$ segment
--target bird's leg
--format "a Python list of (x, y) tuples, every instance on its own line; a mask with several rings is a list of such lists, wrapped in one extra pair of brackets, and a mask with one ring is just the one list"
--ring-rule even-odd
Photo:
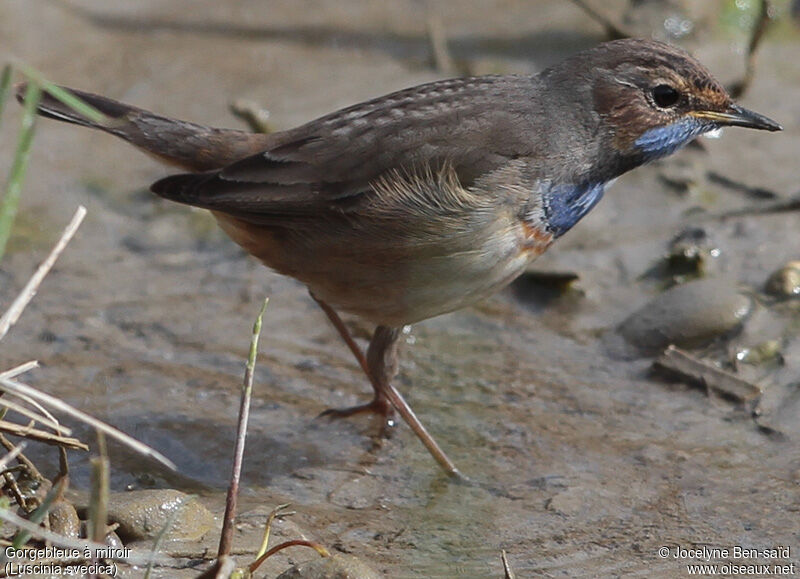
[(366, 357), (335, 310), (312, 294), (311, 296), (326, 314), (355, 357), (374, 388), (374, 399), (366, 404), (344, 409), (329, 409), (320, 416), (345, 417), (364, 412), (373, 412), (381, 414), (389, 420), (395, 408), (404, 420), (447, 474), (455, 478), (462, 478), (461, 473), (428, 432), (399, 392), (390, 384), (398, 370), (398, 343), (400, 335), (399, 329), (382, 326), (377, 327), (370, 343)]
[(376, 393), (381, 392), (384, 397), (389, 400), (404, 420), (447, 474), (458, 479), (462, 476), (455, 465), (446, 455), (419, 420), (413, 411), (398, 391), (392, 386), (391, 381), (398, 372), (398, 346), (401, 329), (384, 326), (378, 326), (370, 343), (367, 354), (367, 364)]
[(373, 386), (375, 397), (368, 403), (347, 408), (327, 410), (320, 415), (334, 418), (347, 417), (360, 413), (369, 412), (379, 414), (385, 417), (387, 423), (391, 423), (394, 415), (394, 409), (389, 401), (374, 379), (370, 371), (367, 359), (336, 311), (326, 303), (318, 299), (312, 293), (311, 296), (325, 313), (351, 351)]

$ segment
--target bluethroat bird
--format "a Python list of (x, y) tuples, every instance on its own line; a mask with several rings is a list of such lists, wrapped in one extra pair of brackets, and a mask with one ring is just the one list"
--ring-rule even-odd
[[(672, 153), (702, 134), (728, 125), (775, 131), (782, 127), (766, 117), (738, 106), (704, 66), (680, 48), (649, 40), (628, 39), (599, 44), (533, 76), (486, 76), (438, 81), (403, 90), (342, 109), (290, 130), (265, 135), (213, 128), (167, 118), (96, 95), (71, 91), (112, 119), (108, 124), (95, 124), (46, 94), (39, 107), (41, 115), (104, 130), (167, 162), (191, 172), (158, 180), (151, 190), (166, 199), (210, 210), (224, 231), (243, 248), (272, 269), (303, 282), (349, 346), (372, 384), (374, 396), (369, 404), (328, 413), (337, 417), (370, 410), (389, 418), (396, 408), (447, 473), (457, 475), (457, 470), (390, 383), (397, 371), (398, 339), (401, 327), (470, 305), (506, 286), (599, 202), (609, 181), (636, 167)], [(365, 356), (336, 312), (349, 312), (377, 326)]]

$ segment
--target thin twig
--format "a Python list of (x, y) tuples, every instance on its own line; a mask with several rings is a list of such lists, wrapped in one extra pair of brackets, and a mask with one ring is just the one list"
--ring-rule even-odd
[[(29, 476), (34, 479), (40, 481), (46, 480), (43, 476), (32, 462), (23, 454), (19, 454), (17, 458), (18, 462), (27, 469)], [(0, 443), (6, 450), (11, 451), (15, 448), (15, 445), (3, 435), (0, 433)]]
[(436, 15), (431, 15), (427, 21), (427, 31), (428, 39), (433, 57), (433, 61), (436, 71), (445, 75), (457, 75), (457, 70), (450, 52), (443, 24), (440, 18)]
[(2, 420), (0, 423), (0, 431), (11, 435), (41, 442), (46, 444), (64, 446), (72, 449), (88, 451), (89, 447), (76, 438), (60, 436), (46, 431)]
[[(59, 483), (55, 485), (50, 489), (41, 503), (28, 517), (28, 521), (32, 524), (39, 525), (47, 516), (54, 502), (63, 495), (63, 491), (68, 481), (62, 479)], [(15, 548), (20, 549), (27, 543), (31, 536), (30, 532), (24, 529), (19, 529), (15, 535), (12, 544)]]
[(57, 481), (69, 477), (69, 467), (66, 450), (63, 446), (58, 448), (59, 456), (59, 471), (54, 480)]
[(709, 213), (702, 216), (703, 218), (712, 219), (724, 219), (734, 217), (768, 215), (778, 213), (791, 212), (800, 210), (800, 192), (791, 197), (787, 197), (773, 202), (766, 202), (756, 205), (752, 205), (717, 213)]
[(14, 460), (24, 450), (27, 445), (27, 441), (23, 441), (18, 445), (14, 446), (9, 452), (0, 459), (0, 471), (5, 470), (8, 465), (10, 461)]
[(6, 494), (13, 498), (17, 505), (26, 513), (29, 511), (26, 497), (24, 496), (19, 488), (17, 481), (11, 472), (7, 471), (2, 474), (3, 483), (2, 487), (5, 491)]
[(93, 457), (90, 461), (91, 469), (91, 487), (89, 507), (89, 538), (98, 543), (105, 542), (107, 523), (107, 517), (109, 498), (109, 465), (104, 434), (99, 430), (97, 434), (98, 450), (98, 456)]
[(760, 200), (778, 200), (781, 196), (775, 192), (764, 187), (756, 186), (751, 186), (733, 179), (726, 175), (713, 171), (707, 171), (707, 177), (709, 181), (737, 192), (743, 193), (748, 197)]
[(616, 24), (589, 5), (583, 0), (571, 0), (574, 4), (580, 8), (591, 18), (603, 27), (609, 40), (615, 40), (625, 38), (631, 36), (628, 33)]
[(258, 342), (261, 330), (263, 315), (269, 301), (267, 297), (264, 302), (253, 326), (253, 330), (240, 400), (239, 415), (231, 476), (226, 501), (226, 506), (218, 552), (218, 557), (230, 555), (232, 546), (234, 525), (243, 458), (255, 366), (258, 349)]
[(699, 359), (671, 344), (653, 364), (654, 368), (671, 373), (685, 379), (711, 389), (737, 401), (744, 403), (754, 400), (762, 394), (761, 388), (757, 385), (747, 381), (707, 362)]
[(27, 396), (21, 395), (16, 396), (26, 403), (32, 406), (56, 425), (55, 431), (56, 429), (59, 434), (69, 435), (71, 434), (71, 430), (65, 427), (60, 426), (60, 423), (53, 414), (35, 400)]
[[(58, 420), (49, 411), (36, 401), (26, 396), (20, 396), (18, 397), (34, 407), (56, 425), (54, 429), (63, 434), (70, 435), (71, 431), (69, 428), (61, 426)], [(32, 360), (0, 373), (0, 378), (6, 378), (10, 379), (39, 367), (38, 361)]]
[(229, 104), (229, 109), (232, 114), (244, 122), (252, 132), (266, 134), (273, 132), (273, 130), (269, 123), (270, 114), (268, 110), (263, 108), (256, 102), (244, 99), (237, 99)]
[(142, 455), (152, 458), (171, 470), (176, 470), (174, 463), (157, 451), (115, 428), (79, 410), (59, 399), (39, 391), (29, 386), (13, 380), (0, 378), (0, 388), (15, 394), (21, 394), (29, 396), (50, 407), (74, 417), (120, 442)]
[(384, 393), (397, 411), (406, 423), (423, 443), (429, 452), (450, 478), (468, 480), (459, 470), (439, 446), (433, 438), (397, 389), (392, 384), (387, 382), (384, 386)]
[(737, 99), (742, 97), (751, 84), (755, 74), (756, 52), (771, 22), (773, 9), (770, 0), (761, 0), (759, 13), (754, 24), (747, 50), (744, 76), (737, 82), (733, 83), (729, 90), (732, 97)]
[(17, 321), (27, 305), (35, 295), (39, 286), (56, 261), (76, 232), (86, 214), (85, 207), (79, 206), (70, 222), (65, 229), (60, 238), (48, 256), (33, 275), (18, 296), (0, 319), (0, 339), (1, 341), (8, 331)]
[(503, 565), (504, 571), (504, 579), (516, 579), (516, 576), (508, 561), (506, 552), (503, 548), (501, 551), (501, 557)]
[(71, 435), (71, 431), (69, 428), (61, 426), (57, 421), (54, 421), (45, 416), (32, 411), (22, 405), (4, 397), (0, 397), (0, 405), (7, 408), (12, 411), (22, 415), (50, 428), (60, 435), (65, 436)]
[(0, 378), (5, 378), (10, 379), (27, 372), (31, 370), (39, 367), (38, 361), (34, 360), (27, 362), (0, 373)]

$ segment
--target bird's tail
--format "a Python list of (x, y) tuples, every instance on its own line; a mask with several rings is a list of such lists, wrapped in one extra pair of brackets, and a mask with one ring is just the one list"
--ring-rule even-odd
[[(192, 171), (204, 171), (218, 169), (269, 147), (270, 136), (229, 129), (218, 129), (160, 116), (145, 110), (101, 96), (73, 89), (62, 88), (107, 116), (108, 122), (97, 122), (84, 116), (45, 91), (38, 106), (38, 113), (42, 116), (103, 131), (121, 138), (162, 161)], [(16, 95), (19, 102), (24, 102), (28, 84), (22, 83), (16, 86)]]

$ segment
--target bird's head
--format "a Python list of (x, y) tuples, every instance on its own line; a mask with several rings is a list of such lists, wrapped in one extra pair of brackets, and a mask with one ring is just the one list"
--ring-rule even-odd
[(590, 57), (584, 60), (583, 75), (590, 77), (595, 111), (606, 129), (612, 145), (624, 165), (623, 170), (670, 154), (701, 134), (727, 126), (738, 126), (771, 131), (781, 130), (781, 126), (771, 119), (735, 104), (727, 92), (705, 67), (683, 50), (660, 42), (636, 39), (626, 39), (605, 43), (589, 51)]

